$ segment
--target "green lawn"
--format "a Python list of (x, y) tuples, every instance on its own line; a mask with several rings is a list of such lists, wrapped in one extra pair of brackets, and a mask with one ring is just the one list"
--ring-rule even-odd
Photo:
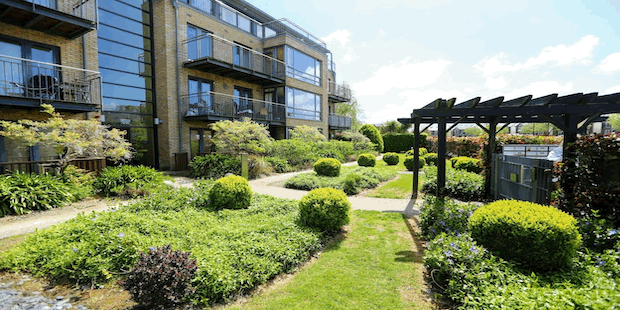
[(411, 219), (407, 220), (400, 214), (365, 211), (354, 211), (346, 237), (328, 247), (321, 255), (319, 259), (306, 266), (284, 283), (267, 288), (265, 292), (255, 295), (243, 304), (236, 304), (226, 309), (433, 309), (433, 305), (428, 302), (422, 292), (425, 291), (422, 270), (422, 249)]
[[(399, 174), (396, 178), (380, 187), (368, 191), (364, 196), (370, 197), (383, 198), (406, 199), (411, 197), (413, 174)], [(407, 171), (403, 163), (405, 158), (405, 154), (399, 154), (399, 163), (394, 166), (389, 166), (382, 160), (378, 161), (376, 167), (380, 167), (397, 172), (402, 171)], [(420, 189), (424, 179), (424, 174), (419, 174), (419, 185), (418, 190)]]

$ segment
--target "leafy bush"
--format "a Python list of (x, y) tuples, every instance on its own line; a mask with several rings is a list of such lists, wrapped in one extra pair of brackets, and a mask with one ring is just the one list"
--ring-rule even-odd
[(188, 300), (188, 297), (194, 293), (195, 289), (191, 286), (191, 282), (197, 270), (196, 260), (190, 258), (190, 253), (179, 251), (173, 251), (171, 245), (166, 245), (162, 247), (150, 249), (148, 253), (142, 253), (122, 283), (123, 287), (131, 294), (133, 300), (142, 305), (149, 306), (150, 308), (169, 309), (178, 305)]
[(325, 158), (333, 158), (337, 159), (342, 162), (343, 162), (349, 157), (353, 156), (357, 154), (356, 150), (354, 148), (354, 144), (350, 142), (330, 140), (316, 144), (316, 152), (318, 156)]
[[(484, 177), (481, 175), (461, 170), (446, 169), (446, 183), (443, 189), (445, 195), (454, 198), (466, 201), (474, 201), (482, 199), (484, 196)], [(426, 178), (422, 187), (422, 192), (431, 194), (435, 194), (437, 191), (437, 167), (433, 166), (425, 167)]]
[(95, 177), (94, 172), (90, 172), (72, 165), (68, 165), (65, 169), (63, 173), (60, 177), (68, 186), (71, 197), (71, 201), (78, 201), (90, 196), (94, 195), (94, 191), (93, 184)]
[(398, 164), (400, 159), (399, 158), (398, 154), (394, 153), (385, 153), (383, 156), (383, 160), (389, 165), (396, 165)]
[(579, 230), (582, 236), (583, 245), (591, 251), (602, 253), (606, 250), (613, 249), (615, 245), (620, 242), (620, 230), (615, 226), (614, 221), (604, 218), (598, 215), (598, 211), (594, 210), (592, 214), (576, 217), (578, 224)]
[(285, 158), (290, 166), (298, 170), (309, 167), (318, 159), (314, 153), (311, 145), (300, 140), (289, 139), (285, 140), (279, 140), (274, 142), (270, 145), (267, 148), (266, 154), (272, 157), (276, 157)]
[[(415, 158), (414, 156), (407, 156), (406, 158), (405, 156), (404, 164), (407, 169), (407, 170), (412, 171), (414, 170), (414, 166)], [(424, 166), (425, 166), (426, 162), (422, 157), (419, 157), (418, 161), (418, 165), (421, 170)]]
[(264, 157), (265, 161), (270, 164), (276, 173), (284, 173), (288, 172), (293, 171), (292, 167), (288, 164), (288, 162), (285, 158), (277, 157)]
[(387, 133), (382, 136), (384, 143), (384, 152), (404, 152), (408, 150), (413, 146), (414, 142), (414, 134), (408, 133)]
[(318, 175), (322, 176), (335, 177), (340, 174), (341, 163), (337, 159), (329, 158), (322, 158), (317, 161), (313, 166), (314, 170)]
[(327, 139), (318, 129), (317, 127), (313, 127), (305, 125), (296, 126), (290, 130), (290, 139), (298, 139), (306, 143), (317, 143), (321, 141), (326, 141)]
[(343, 141), (356, 142), (360, 142), (371, 143), (370, 139), (363, 134), (357, 131), (344, 131), (342, 132), (336, 133), (334, 137), (335, 140)]
[(152, 168), (144, 166), (132, 166), (127, 165), (116, 167), (107, 167), (98, 174), (93, 184), (94, 189), (106, 196), (123, 196), (134, 197), (147, 195), (166, 186), (163, 182), (168, 179), (161, 173)]
[(248, 117), (238, 121), (232, 121), (228, 120), (215, 122), (211, 127), (214, 133), (212, 140), (218, 152), (231, 153), (237, 155), (241, 153), (256, 154), (263, 154), (268, 146), (272, 143), (267, 126), (251, 121)]
[(458, 234), (469, 232), (468, 227), (468, 222), (469, 218), (478, 207), (477, 205), (473, 204), (458, 203), (445, 198), (438, 198), (431, 195), (426, 195), (420, 211), (420, 223), (422, 234), (426, 240), (432, 240), (439, 234), (445, 232), (447, 233)]
[[(559, 163), (554, 170), (554, 176), (558, 178), (561, 189), (553, 202), (555, 206), (577, 217), (592, 217), (596, 211), (596, 216), (610, 221), (615, 228), (620, 228), (620, 132), (609, 135), (598, 135), (582, 136), (573, 144), (568, 146), (569, 151), (574, 152), (577, 159), (564, 158), (563, 162)], [(563, 189), (569, 189), (565, 193)]]
[(469, 172), (475, 173), (479, 173), (482, 172), (482, 168), (481, 161), (478, 159), (471, 158), (467, 157), (457, 157), (458, 159), (454, 162), (453, 167), (458, 170), (463, 170)]
[(326, 187), (345, 190), (345, 180), (349, 174), (356, 174), (360, 176), (360, 180), (355, 182), (355, 186), (351, 186), (352, 184), (347, 187), (346, 193), (351, 195), (356, 194), (362, 189), (374, 188), (381, 182), (387, 181), (395, 176), (396, 172), (389, 170), (374, 168), (357, 167), (341, 172), (339, 177), (329, 177), (319, 176), (314, 172), (299, 174), (290, 178), (285, 181), (284, 187), (289, 188), (309, 191), (309, 190)]
[(215, 183), (214, 183), (209, 193), (210, 200), (215, 210), (230, 209), (244, 209), (249, 207), (252, 196), (252, 191), (247, 180), (239, 176), (232, 175), (218, 179)]
[[(428, 150), (426, 148), (420, 147), (418, 153), (419, 151), (419, 157), (422, 157), (428, 154)], [(415, 150), (413, 149), (411, 149), (405, 152), (406, 156), (414, 156), (415, 154), (414, 155)]]
[(299, 201), (300, 213), (300, 221), (305, 225), (329, 233), (338, 231), (344, 225), (348, 224), (349, 220), (349, 213), (351, 205), (343, 191), (330, 188), (319, 188), (311, 191)]
[(352, 195), (356, 194), (360, 192), (360, 184), (362, 179), (360, 175), (359, 174), (351, 173), (346, 176), (344, 182), (343, 186), (343, 191), (348, 195)]
[(473, 238), (504, 259), (512, 260), (531, 270), (543, 271), (564, 268), (570, 265), (576, 254), (577, 249), (581, 244), (581, 236), (577, 228), (575, 219), (571, 216), (550, 206), (544, 206), (529, 202), (509, 200), (501, 200), (482, 207), (476, 210), (470, 218), (469, 227)]
[(359, 130), (359, 132), (366, 136), (372, 143), (376, 144), (376, 149), (378, 152), (382, 152), (384, 148), (384, 143), (381, 134), (377, 128), (373, 125), (369, 124), (364, 124), (366, 125), (361, 126)]
[(433, 165), (437, 166), (438, 162), (438, 154), (436, 153), (428, 153), (423, 157), (428, 165)]
[(273, 169), (267, 160), (262, 157), (254, 155), (250, 155), (248, 158), (248, 178), (251, 179), (260, 178), (258, 177), (269, 175), (273, 172)]
[(368, 153), (359, 155), (357, 162), (359, 166), (368, 167), (374, 167), (376, 163), (376, 159), (374, 155)]
[[(0, 270), (27, 271), (32, 274), (71, 284), (104, 284), (133, 267), (141, 252), (148, 251), (147, 247), (158, 247), (172, 243), (177, 251), (191, 252), (199, 267), (192, 283), (196, 291), (191, 300), (202, 306), (229, 300), (246, 292), (284, 272), (289, 272), (313, 255), (321, 246), (321, 236), (319, 232), (298, 225), (299, 209), (297, 201), (259, 195), (253, 198), (251, 206), (247, 209), (212, 212), (193, 208), (191, 195), (198, 194), (196, 190), (182, 189), (176, 191), (158, 192), (146, 198), (150, 203), (139, 208), (128, 206), (112, 212), (82, 214), (68, 221), (28, 235), (23, 242), (0, 254)], [(156, 201), (167, 201), (168, 197), (172, 199), (165, 206), (152, 212), (149, 208), (159, 208)]]
[(19, 215), (28, 213), (31, 211), (39, 211), (62, 207), (63, 204), (70, 201), (71, 197), (71, 188), (61, 180), (55, 177), (49, 175), (45, 175), (18, 173), (10, 173), (12, 174), (0, 175), (0, 217), (8, 215)]
[(228, 154), (211, 153), (201, 156), (194, 157), (189, 164), (190, 176), (194, 178), (217, 179), (222, 177), (229, 173), (240, 175), (241, 173), (241, 159), (239, 156)]

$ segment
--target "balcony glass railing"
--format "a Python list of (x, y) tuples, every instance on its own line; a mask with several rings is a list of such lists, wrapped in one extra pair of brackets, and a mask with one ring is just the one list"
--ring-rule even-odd
[(346, 87), (347, 86), (337, 84), (333, 82), (329, 82), (329, 94), (332, 95), (349, 100), (350, 100), (352, 96), (350, 88)]
[(331, 127), (348, 128), (352, 127), (351, 126), (351, 118), (349, 117), (332, 114), (330, 114), (329, 117), (329, 121), (328, 125)]
[(259, 38), (264, 39), (274, 37), (282, 34), (286, 34), (294, 37), (298, 39), (303, 43), (313, 48), (318, 48), (323, 51), (327, 48), (325, 42), (291, 21), (285, 18), (269, 22), (264, 24), (257, 21), (217, 0), (176, 0), (181, 2), (186, 3), (197, 9), (229, 24), (234, 26)]
[(285, 72), (286, 64), (276, 59), (227, 40), (210, 34), (203, 35), (188, 39), (182, 42), (181, 57), (184, 63), (191, 62), (203, 59), (212, 59), (259, 73), (281, 79), (285, 78)]
[(182, 102), (185, 109), (184, 115), (187, 117), (196, 116), (208, 116), (222, 118), (240, 119), (247, 117), (256, 120), (262, 121), (281, 122), (285, 122), (286, 108), (284, 105), (260, 100), (212, 92), (203, 92), (201, 93), (189, 94), (182, 97)]
[(75, 103), (101, 105), (101, 78), (99, 72), (42, 62), (8, 56), (0, 54), (0, 96), (20, 97), (38, 100), (42, 102), (47, 100)]
[(78, 0), (74, 1), (64, 0), (26, 0), (24, 1), (32, 3), (33, 10), (35, 10), (37, 5), (60, 11), (74, 16), (86, 19), (97, 22), (97, 0)]

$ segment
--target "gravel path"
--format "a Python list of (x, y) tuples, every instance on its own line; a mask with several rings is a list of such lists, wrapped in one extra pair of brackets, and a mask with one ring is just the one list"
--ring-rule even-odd
[[(67, 299), (62, 296), (58, 296), (53, 300), (43, 297), (40, 291), (25, 292), (16, 290), (12, 287), (15, 285), (21, 285), (21, 283), (0, 283), (0, 310), (50, 310), (73, 309), (87, 309), (86, 307), (79, 305), (72, 305), (69, 299)], [(25, 277), (22, 281), (29, 281), (28, 277)]]

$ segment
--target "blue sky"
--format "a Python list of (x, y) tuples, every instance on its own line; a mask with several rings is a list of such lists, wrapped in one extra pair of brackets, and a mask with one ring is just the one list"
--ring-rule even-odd
[(376, 124), (402, 117), (408, 117), (412, 110), (421, 107), (439, 97), (446, 99), (457, 97), (457, 103), (478, 96), (485, 100), (504, 95), (507, 100), (530, 94), (536, 97), (554, 93), (563, 94), (596, 92), (603, 94), (620, 92), (620, 0), (560, 1), (455, 1), (439, 0), (421, 1), (405, 0), (377, 1), (315, 0), (311, 1), (247, 0), (275, 18), (286, 17), (324, 40), (333, 54), (337, 67), (337, 81), (349, 83), (364, 112), (364, 121)]

